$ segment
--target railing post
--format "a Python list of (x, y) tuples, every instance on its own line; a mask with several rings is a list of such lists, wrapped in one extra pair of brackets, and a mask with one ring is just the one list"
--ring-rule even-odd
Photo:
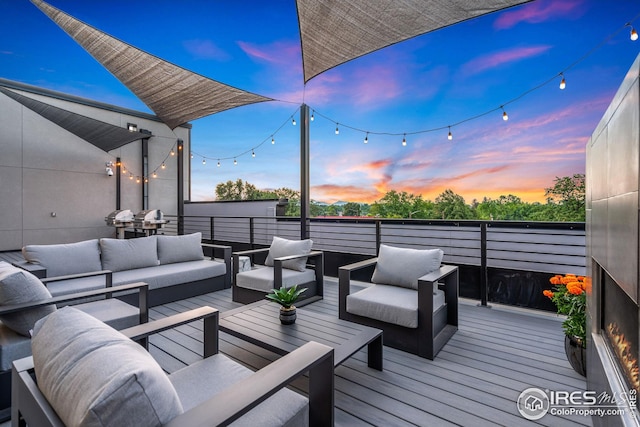
[(213, 244), (214, 242), (214, 217), (210, 217), (210, 239)]
[(488, 307), (488, 280), (487, 257), (487, 223), (483, 222), (480, 226), (481, 252), (480, 280), (480, 296), (481, 302), (479, 305), (484, 307)]
[(249, 219), (250, 225), (249, 223), (249, 227), (250, 237), (249, 235), (250, 245), (251, 249), (255, 249), (254, 234), (254, 217), (250, 217)]
[(378, 256), (380, 248), (381, 242), (381, 221), (377, 219), (375, 223), (376, 227), (376, 251), (375, 255)]

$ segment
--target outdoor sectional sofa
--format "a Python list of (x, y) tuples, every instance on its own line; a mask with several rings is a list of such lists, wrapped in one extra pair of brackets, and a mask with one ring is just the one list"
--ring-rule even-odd
[[(154, 306), (231, 287), (231, 247), (201, 243), (201, 232), (187, 235), (173, 236), (160, 235), (130, 239), (119, 239), (105, 238), (88, 240), (69, 244), (41, 245), (26, 245), (22, 250), (26, 262), (18, 264), (42, 279), (53, 296), (57, 296), (135, 282), (144, 282), (149, 284), (149, 306)], [(223, 251), (223, 258), (221, 261), (203, 256), (203, 246)], [(132, 304), (137, 304), (137, 296), (133, 294), (118, 297)], [(58, 277), (55, 281), (50, 281), (45, 278), (54, 276)], [(58, 276), (63, 276), (63, 280), (59, 280)]]

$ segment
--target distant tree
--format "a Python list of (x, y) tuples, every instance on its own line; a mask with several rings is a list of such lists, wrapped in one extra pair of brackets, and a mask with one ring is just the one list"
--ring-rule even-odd
[(230, 180), (224, 183), (219, 183), (216, 187), (215, 191), (217, 200), (251, 200), (264, 199), (264, 192), (260, 191), (254, 185), (244, 181), (241, 179), (234, 181)]
[(343, 207), (343, 215), (346, 216), (360, 216), (361, 214), (361, 207), (359, 203), (351, 202), (347, 202)]
[(337, 216), (339, 212), (338, 209), (339, 208), (335, 205), (328, 205), (325, 211), (327, 216)]
[(463, 197), (455, 193), (451, 189), (447, 189), (435, 199), (435, 210), (438, 214), (439, 218), (444, 219), (474, 219), (474, 213), (470, 206), (466, 205), (465, 201)]
[(586, 216), (585, 205), (585, 174), (575, 174), (571, 176), (556, 177), (553, 186), (545, 189), (545, 194), (548, 204), (556, 205), (559, 208), (554, 210), (554, 221), (585, 221)]
[(310, 201), (310, 216), (312, 217), (325, 216), (326, 214), (326, 205), (320, 204), (316, 202), (312, 201)]
[(417, 196), (413, 194), (405, 192), (399, 192), (392, 190), (384, 195), (381, 199), (373, 203), (370, 207), (368, 215), (372, 216), (390, 218), (428, 218), (432, 217), (433, 211), (433, 206), (432, 202), (423, 200), (421, 196)]

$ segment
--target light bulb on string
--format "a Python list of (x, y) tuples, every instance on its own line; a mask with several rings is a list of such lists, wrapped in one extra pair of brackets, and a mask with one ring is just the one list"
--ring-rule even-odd
[(499, 107), (503, 110), (503, 114), (502, 117), (504, 121), (507, 121), (508, 119), (509, 118), (507, 113), (503, 106)]
[(634, 27), (629, 23), (626, 25), (629, 26), (631, 28), (630, 33), (630, 39), (631, 41), (635, 41), (638, 40), (638, 34)]
[(153, 178), (157, 178), (157, 174), (155, 170), (152, 175)]
[(252, 150), (252, 157), (255, 158), (256, 157), (255, 152), (256, 151)]
[(202, 164), (205, 165), (206, 165), (206, 160), (204, 157), (202, 160)]
[(191, 153), (190, 156), (191, 159), (195, 158), (194, 157), (193, 153)]
[(237, 165), (237, 159), (234, 158), (234, 165)]
[(449, 125), (448, 140), (452, 140), (453, 138), (451, 131), (451, 127)]
[(339, 133), (339, 125), (337, 122), (336, 125), (335, 134), (338, 135)]
[(165, 163), (163, 162), (161, 166), (162, 169), (165, 169), (166, 167)]
[(312, 113), (310, 117), (310, 121), (314, 121), (315, 117), (314, 119), (314, 113), (312, 110)]
[(220, 167), (221, 165), (220, 160), (218, 160), (217, 163), (217, 167)]
[(136, 176), (136, 183), (140, 183), (141, 181), (139, 176)]
[(292, 117), (292, 125), (295, 126), (296, 125), (296, 121), (295, 118)]
[(560, 73), (560, 75), (562, 78), (560, 83), (559, 86), (560, 89), (563, 90), (566, 88), (566, 81), (564, 76), (563, 73)]
[(123, 165), (122, 170), (122, 174), (126, 174), (126, 169)]
[(147, 177), (144, 177), (144, 182), (146, 183), (150, 182), (149, 181)]
[(170, 152), (171, 157), (172, 156), (175, 156), (175, 152), (173, 148), (172, 148)]
[(365, 137), (364, 140), (364, 144), (367, 144), (368, 142), (368, 136), (369, 132), (367, 132)]
[(131, 172), (129, 175), (129, 179), (132, 180), (133, 180), (133, 175)]
[(406, 138), (406, 134), (403, 135), (402, 145), (405, 146), (407, 145)]
[(272, 135), (271, 143), (272, 145), (275, 144), (275, 140), (273, 136)]

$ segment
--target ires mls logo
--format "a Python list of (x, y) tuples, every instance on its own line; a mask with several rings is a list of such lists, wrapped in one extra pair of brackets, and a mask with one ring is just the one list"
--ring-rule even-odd
[(529, 420), (537, 420), (546, 415), (550, 407), (550, 403), (548, 395), (542, 390), (538, 388), (528, 388), (521, 392), (517, 401), (517, 406), (518, 410), (523, 417)]

